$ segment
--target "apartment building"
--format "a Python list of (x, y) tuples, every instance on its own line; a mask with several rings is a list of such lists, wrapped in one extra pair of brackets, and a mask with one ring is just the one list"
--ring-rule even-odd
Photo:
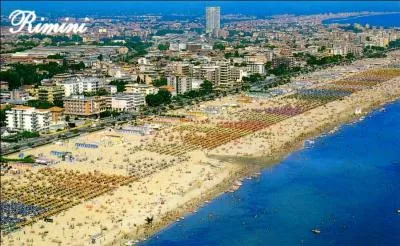
[(217, 62), (217, 64), (215, 65), (219, 66), (219, 80), (216, 84), (217, 86), (221, 88), (225, 88), (229, 87), (233, 85), (233, 83), (231, 83), (231, 73), (230, 64), (227, 62)]
[(64, 80), (58, 80), (57, 79), (56, 84), (63, 87), (64, 91), (65, 97), (68, 97), (73, 95), (77, 95), (81, 94), (85, 92), (97, 92), (100, 88), (104, 88), (105, 83), (103, 79), (98, 77), (71, 77)]
[(39, 86), (38, 91), (38, 96), (39, 100), (49, 101), (49, 102), (53, 103), (56, 101), (60, 101), (63, 99), (64, 95), (64, 89), (62, 86), (58, 86), (56, 85), (54, 86)]
[(171, 75), (167, 77), (167, 84), (173, 88), (177, 95), (178, 94), (182, 94), (193, 89), (192, 86), (192, 77), (182, 76)]
[(106, 107), (112, 110), (119, 111), (124, 111), (131, 112), (138, 111), (140, 107), (140, 106), (145, 105), (145, 98), (143, 94), (139, 93), (121, 93), (108, 97), (106, 97)]
[(98, 115), (106, 110), (106, 99), (103, 97), (93, 96), (95, 97), (76, 96), (76, 95), (64, 99), (64, 106), (65, 112), (63, 112), (67, 115), (72, 115), (85, 117), (89, 117)]
[(19, 100), (24, 101), (29, 100), (29, 96), (28, 92), (22, 89), (15, 89), (11, 91), (10, 92), (10, 99), (13, 100)]
[(41, 131), (45, 131), (49, 129), (50, 121), (50, 116), (51, 114), (49, 110), (40, 109), (36, 109), (32, 107), (22, 106), (18, 106), (6, 111), (6, 126), (9, 130), (26, 131), (36, 132)]
[(253, 74), (257, 73), (263, 75), (267, 74), (266, 73), (266, 72), (265, 68), (264, 63), (254, 62), (247, 65), (248, 72)]
[(124, 92), (129, 94), (130, 93), (139, 93), (143, 95), (144, 97), (147, 95), (151, 94), (155, 94), (158, 92), (158, 88), (155, 87), (151, 85), (134, 83), (130, 83), (125, 85), (125, 90)]

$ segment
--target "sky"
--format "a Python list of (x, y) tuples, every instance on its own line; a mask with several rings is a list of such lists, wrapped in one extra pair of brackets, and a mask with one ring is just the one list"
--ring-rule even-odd
[(30, 10), (34, 10), (38, 16), (50, 16), (54, 17), (59, 16), (106, 16), (146, 14), (177, 15), (204, 16), (204, 8), (207, 6), (221, 6), (221, 14), (236, 14), (253, 15), (261, 17), (282, 14), (291, 14), (300, 15), (305, 14), (328, 13), (363, 11), (400, 11), (400, 1), (385, 2), (381, 1), (299, 1), (282, 1), (278, 2), (270, 1), (224, 1), (220, 2), (216, 1), (78, 1), (1, 1), (1, 12), (3, 16), (8, 16), (14, 9)]

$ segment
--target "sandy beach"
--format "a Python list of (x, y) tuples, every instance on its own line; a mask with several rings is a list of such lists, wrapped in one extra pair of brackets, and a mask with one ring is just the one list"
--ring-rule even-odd
[[(184, 219), (185, 214), (195, 211), (201, 205), (223, 192), (239, 188), (239, 179), (253, 174), (267, 165), (272, 165), (291, 151), (302, 146), (306, 139), (331, 131), (341, 124), (359, 119), (373, 109), (400, 98), (400, 69), (386, 67), (389, 62), (400, 57), (400, 52), (395, 51), (387, 58), (358, 61), (352, 66), (342, 66), (296, 78), (299, 81), (307, 81), (307, 91), (296, 88), (295, 82), (281, 87), (286, 93), (276, 97), (262, 98), (244, 94), (225, 97), (183, 109), (173, 111), (169, 114), (192, 116), (186, 122), (172, 117), (153, 117), (145, 119), (138, 123), (160, 125), (160, 129), (151, 134), (143, 136), (123, 133), (115, 129), (108, 129), (24, 151), (24, 155), (41, 156), (55, 161), (54, 165), (23, 170), (20, 174), (2, 176), (2, 191), (11, 197), (14, 192), (29, 192), (25, 187), (35, 185), (57, 190), (57, 195), (28, 194), (30, 198), (64, 200), (65, 208), (52, 214), (53, 223), (33, 218), (33, 222), (1, 237), (3, 245), (119, 245), (128, 241), (142, 240), (170, 223)], [(69, 196), (67, 192), (60, 192), (61, 188), (65, 189), (65, 183), (74, 184), (86, 191), (90, 199), (75, 193)], [(70, 161), (51, 155), (52, 151), (70, 152), (74, 159)], [(77, 148), (78, 143), (93, 143), (97, 148)], [(75, 175), (71, 180), (59, 181), (71, 172)], [(87, 173), (94, 181), (83, 186)], [(90, 190), (95, 191), (99, 186), (102, 190), (91, 196)], [(152, 218), (152, 223), (147, 223), (145, 218)], [(48, 209), (56, 212), (56, 205)], [(48, 169), (57, 170), (53, 172), (43, 171)], [(18, 154), (8, 156), (16, 158)]]

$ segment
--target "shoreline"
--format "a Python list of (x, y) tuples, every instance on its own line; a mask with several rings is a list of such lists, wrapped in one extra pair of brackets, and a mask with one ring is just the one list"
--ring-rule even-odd
[[(225, 156), (215, 156), (209, 155), (209, 157), (221, 160), (222, 159), (231, 159), (228, 161), (244, 166), (239, 171), (210, 190), (201, 198), (192, 200), (182, 206), (179, 207), (172, 213), (160, 218), (160, 221), (151, 227), (143, 227), (146, 228), (142, 234), (137, 235), (133, 238), (126, 239), (121, 238), (116, 242), (107, 243), (106, 245), (114, 245), (136, 240), (143, 241), (166, 229), (175, 223), (175, 218), (183, 217), (192, 214), (194, 210), (201, 207), (209, 201), (217, 198), (228, 191), (236, 181), (244, 179), (253, 175), (257, 172), (260, 172), (266, 168), (269, 168), (279, 164), (284, 159), (289, 155), (304, 148), (305, 141), (320, 137), (341, 126), (357, 122), (361, 118), (366, 116), (386, 105), (394, 102), (400, 99), (400, 94), (396, 97), (392, 98), (380, 102), (376, 102), (366, 107), (363, 107), (364, 113), (360, 115), (351, 114), (346, 117), (332, 121), (320, 127), (319, 129), (303, 135), (303, 137), (292, 142), (284, 148), (282, 148), (273, 156), (264, 156), (260, 153), (256, 156), (245, 157)], [(263, 160), (263, 164), (254, 164), (245, 163), (247, 158), (247, 162)]]
[[(340, 18), (332, 18), (324, 19), (322, 22), (322, 24), (326, 25), (335, 24), (350, 24), (348, 23), (338, 23), (334, 21), (343, 21), (355, 19), (372, 16), (392, 15), (396, 15), (400, 14), (400, 12), (383, 12), (381, 13), (377, 13), (363, 14), (355, 16)], [(327, 21), (332, 22), (330, 23), (323, 23)]]
[[(10, 235), (3, 237), (2, 242), (11, 245), (17, 245), (25, 241), (38, 245), (46, 243), (69, 245), (93, 245), (89, 239), (95, 235), (102, 234), (96, 245), (120, 245), (150, 237), (166, 228), (174, 222), (196, 211), (197, 208), (226, 192), (238, 189), (237, 181), (253, 175), (263, 169), (276, 165), (289, 154), (304, 147), (305, 141), (329, 132), (338, 126), (354, 121), (375, 109), (400, 98), (400, 76), (396, 76), (368, 89), (361, 90), (343, 98), (328, 102), (255, 131), (208, 150), (189, 150), (189, 159), (159, 153), (150, 149), (135, 151), (136, 146), (150, 144), (155, 141), (159, 143), (170, 144), (172, 139), (180, 134), (178, 127), (182, 125), (186, 127), (190, 124), (177, 124), (160, 130), (160, 136), (139, 137), (124, 135), (122, 141), (115, 139), (111, 141), (106, 132), (102, 131), (71, 139), (61, 145), (48, 145), (26, 151), (35, 155), (53, 150), (64, 151), (72, 151), (76, 157), (87, 157), (83, 161), (55, 164), (54, 169), (64, 169), (76, 172), (91, 172), (101, 170), (101, 173), (110, 174), (129, 175), (126, 164), (145, 162), (145, 164), (156, 163), (171, 163), (173, 164), (162, 168), (156, 166), (155, 173), (144, 173), (143, 177), (124, 186), (120, 186), (102, 195), (83, 202), (54, 216), (55, 224), (50, 226), (41, 220)], [(269, 107), (275, 107), (285, 101), (280, 98), (256, 99), (249, 104), (242, 104), (243, 108), (248, 110)], [(236, 109), (228, 109), (219, 115), (209, 117), (216, 125), (224, 119), (238, 120), (230, 117), (237, 117), (241, 120), (241, 115), (233, 115)], [(101, 140), (98, 150), (78, 149), (73, 147), (75, 141), (93, 142)], [(232, 96), (206, 103), (210, 105), (222, 105), (227, 102), (241, 98)], [(146, 216), (155, 216), (151, 226), (146, 224)], [(47, 229), (52, 231), (51, 235), (42, 237), (43, 243), (39, 236)], [(325, 85), (325, 81), (317, 80), (316, 85)], [(285, 102), (290, 103), (297, 99), (288, 98)], [(207, 130), (209, 126), (201, 126), (202, 130)], [(354, 112), (358, 110), (362, 110), (361, 115)], [(343, 75), (335, 79), (344, 79)]]

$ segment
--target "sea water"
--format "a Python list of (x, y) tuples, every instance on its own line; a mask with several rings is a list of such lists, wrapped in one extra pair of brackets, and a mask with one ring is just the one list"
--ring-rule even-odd
[[(188, 216), (182, 221), (174, 224), (156, 234), (141, 245), (294, 245), (400, 245), (400, 215), (397, 211), (400, 207), (400, 101), (385, 106), (385, 110), (376, 110), (360, 121), (342, 126), (334, 133), (317, 138), (306, 147), (289, 155), (280, 163), (264, 170), (258, 178), (246, 181), (238, 191), (221, 195), (194, 214)], [(322, 233), (316, 235), (311, 231), (317, 227)]]
[[(356, 24), (354, 23), (360, 24), (364, 26), (367, 24), (371, 26), (390, 28), (391, 28), (395, 27), (400, 28), (400, 14), (382, 14), (382, 15), (360, 16), (353, 17), (340, 19), (329, 19), (322, 22), (325, 24), (330, 24), (334, 23), (343, 24)], [(396, 11), (400, 10), (400, 8), (398, 9), (395, 8), (392, 10)]]

